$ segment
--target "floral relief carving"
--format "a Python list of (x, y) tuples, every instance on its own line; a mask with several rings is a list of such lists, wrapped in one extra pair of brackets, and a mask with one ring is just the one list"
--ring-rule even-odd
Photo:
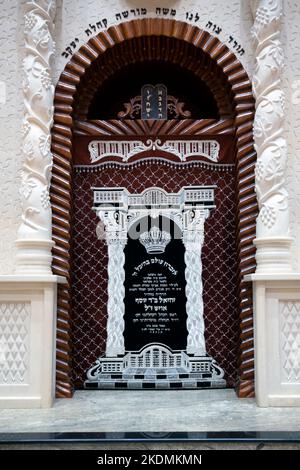
[(256, 170), (256, 189), (260, 211), (257, 223), (257, 238), (288, 236), (289, 230), (288, 196), (285, 177), (287, 154), (287, 145), (284, 135), (284, 94), (281, 87), (281, 77), (284, 64), (284, 57), (280, 37), (280, 21), (282, 13), (282, 0), (260, 0), (256, 13), (252, 33), (256, 50), (256, 62), (253, 80), (253, 86), (256, 99), (256, 113), (253, 131), (255, 139), (258, 160)]
[[(22, 209), (22, 221), (18, 234), (18, 243), (28, 239), (41, 240), (49, 242), (48, 253), (51, 249), (51, 208), (49, 200), (49, 188), (52, 162), (50, 133), (53, 117), (53, 106), (54, 88), (51, 77), (51, 60), (54, 52), (53, 27), (55, 0), (36, 0), (26, 2), (25, 7), (25, 57), (23, 61), (24, 76), (23, 87), (23, 92), (25, 108), (22, 130), (24, 162), (21, 176), (22, 180), (20, 190)], [(50, 259), (48, 271), (50, 271)]]
[(51, 138), (49, 134), (41, 134), (39, 138), (39, 147), (41, 154), (44, 158), (47, 157), (51, 159)]
[[(37, 187), (35, 182), (32, 178), (28, 177), (28, 178), (22, 180), (21, 186), (19, 191), (20, 191), (21, 198), (22, 197), (26, 199), (28, 199), (32, 192), (33, 188)], [(29, 176), (28, 173), (27, 176)]]

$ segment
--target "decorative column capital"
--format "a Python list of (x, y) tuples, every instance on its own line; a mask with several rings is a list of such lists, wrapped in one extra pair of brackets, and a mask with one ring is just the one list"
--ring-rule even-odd
[(52, 240), (52, 221), (49, 191), (52, 163), (50, 130), (52, 125), (54, 88), (51, 75), (51, 60), (55, 47), (53, 37), (55, 8), (56, 4), (55, 0), (33, 0), (25, 2), (25, 25), (24, 29), (25, 49), (25, 54), (23, 62), (24, 78), (23, 82), (24, 114), (22, 129), (23, 144), (22, 148), (24, 159), (20, 192), (22, 211), (22, 219), (17, 238), (17, 273), (31, 273), (50, 274), (52, 261), (51, 250), (54, 244)]
[(182, 239), (184, 244), (187, 251), (192, 251), (201, 253), (203, 242), (204, 244), (204, 226), (206, 218), (209, 216), (210, 211), (207, 209), (196, 209), (184, 212), (183, 217), (183, 226)]
[(99, 218), (104, 225), (106, 230), (101, 231), (101, 235), (106, 239), (107, 244), (119, 243), (125, 246), (127, 242), (128, 233), (128, 229), (127, 218), (125, 213), (119, 210), (114, 210), (110, 211), (104, 210), (97, 210), (97, 214)]

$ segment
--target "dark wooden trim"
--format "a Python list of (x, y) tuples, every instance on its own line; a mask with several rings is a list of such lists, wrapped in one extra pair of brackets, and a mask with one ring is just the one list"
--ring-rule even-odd
[(102, 120), (84, 121), (74, 120), (73, 133), (77, 135), (95, 135), (104, 137), (107, 136), (120, 136), (124, 135), (129, 136), (145, 135), (146, 136), (169, 135), (193, 135), (208, 134), (212, 135), (219, 134), (235, 134), (235, 128), (234, 119), (226, 119), (218, 120), (210, 119), (194, 120), (192, 119), (178, 120), (173, 119), (164, 121), (126, 120), (119, 120), (115, 120), (101, 121)]
[[(74, 54), (62, 73), (55, 90), (55, 109), (52, 133), (53, 175), (50, 189), (53, 215), (53, 238), (56, 243), (53, 253), (53, 273), (67, 277), (68, 283), (64, 289), (59, 289), (58, 298), (57, 371), (57, 396), (68, 397), (72, 395), (71, 371), (70, 334), (71, 309), (70, 304), (70, 264), (72, 153), (73, 110), (78, 100), (78, 90), (92, 63), (101, 56), (104, 60), (106, 54), (119, 44), (128, 44), (127, 54), (128, 61), (132, 60), (131, 39), (141, 39), (136, 44), (141, 44), (144, 39), (150, 37), (166, 37), (188, 44), (205, 52), (205, 56), (211, 70), (218, 70), (220, 75), (226, 78), (226, 85), (234, 113), (233, 125), (236, 138), (236, 153), (237, 179), (236, 184), (237, 206), (237, 244), (240, 260), (240, 273), (241, 325), (239, 366), (240, 378), (237, 394), (241, 397), (249, 397), (254, 395), (254, 367), (252, 291), (251, 285), (243, 281), (244, 274), (255, 272), (255, 249), (253, 243), (256, 227), (257, 205), (254, 188), (255, 177), (254, 172), (256, 157), (253, 141), (252, 129), (254, 113), (254, 101), (252, 93), (251, 83), (242, 65), (228, 48), (216, 38), (196, 27), (180, 21), (154, 18), (148, 18), (141, 20), (134, 20), (114, 26), (92, 38)], [(191, 130), (185, 120), (177, 122), (176, 133), (187, 135)], [(132, 121), (131, 133), (136, 126), (140, 128), (137, 122)], [(174, 60), (181, 61), (180, 56), (174, 56)]]
[(138, 63), (151, 60), (155, 58), (169, 63), (180, 64), (180, 66), (190, 71), (207, 85), (214, 96), (218, 109), (219, 115), (221, 118), (233, 115), (233, 104), (231, 95), (226, 76), (223, 72), (217, 61), (212, 61), (210, 56), (204, 49), (194, 46), (193, 44), (177, 38), (165, 36), (158, 36), (152, 35), (150, 36), (133, 38), (129, 41), (124, 41), (115, 45), (104, 54), (100, 61), (94, 61), (80, 81), (75, 98), (73, 115), (75, 119), (84, 120), (88, 120), (88, 111), (95, 93), (101, 86), (106, 81), (114, 74), (123, 67), (125, 67), (133, 62)]

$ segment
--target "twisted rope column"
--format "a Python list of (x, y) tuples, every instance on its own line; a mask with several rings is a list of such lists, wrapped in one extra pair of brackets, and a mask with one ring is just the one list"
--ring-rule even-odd
[(125, 269), (124, 271), (125, 258), (124, 249), (127, 241), (118, 239), (116, 240), (108, 240), (108, 299), (107, 310), (108, 314), (107, 325), (107, 331), (106, 354), (107, 357), (113, 357), (125, 353), (124, 336), (124, 331), (125, 325), (124, 321), (125, 307), (124, 301), (125, 293), (124, 280), (125, 282)]
[(184, 220), (185, 227), (183, 231), (183, 241), (185, 248), (185, 261), (186, 267), (185, 271), (186, 287), (186, 294), (187, 300), (186, 304), (188, 337), (187, 338), (187, 353), (202, 356), (206, 356), (206, 350), (204, 333), (205, 327), (203, 313), (204, 315), (203, 299), (202, 295), (203, 291), (202, 272), (202, 266), (201, 253), (204, 240), (204, 223), (209, 214), (208, 210), (190, 211), (185, 215)]
[(125, 278), (125, 256), (124, 249), (127, 242), (127, 220), (125, 214), (120, 211), (112, 211), (100, 210), (96, 213), (105, 227), (105, 230), (99, 230), (99, 234), (103, 234), (105, 236), (108, 248), (108, 295), (107, 312), (108, 316), (107, 323), (106, 357), (114, 357), (125, 354), (124, 332), (125, 324), (124, 320), (125, 308), (124, 300), (125, 294), (125, 288), (124, 284)]

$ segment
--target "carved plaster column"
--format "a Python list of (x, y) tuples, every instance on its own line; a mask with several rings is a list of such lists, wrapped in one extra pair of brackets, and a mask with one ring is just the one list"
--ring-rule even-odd
[(257, 273), (274, 272), (291, 272), (291, 264), (290, 247), (293, 239), (289, 236), (289, 218), (288, 197), (285, 177), (287, 154), (287, 144), (284, 134), (284, 95), (281, 84), (281, 77), (284, 64), (283, 50), (280, 39), (282, 0), (262, 0), (252, 2), (255, 16), (254, 25), (252, 31), (255, 47), (256, 65), (253, 80), (254, 93), (256, 100), (256, 110), (254, 128), (255, 147), (257, 154), (256, 179), (256, 189), (259, 207), (259, 215), (257, 221), (257, 237), (255, 241), (257, 249)]
[(202, 272), (202, 265), (201, 254), (204, 241), (204, 223), (209, 214), (209, 210), (196, 210), (194, 211), (189, 211), (183, 214), (183, 241), (185, 248), (185, 261), (186, 267), (185, 271), (186, 285), (186, 293), (187, 301), (186, 305), (187, 317), (187, 328), (188, 332), (187, 343), (187, 353), (202, 356), (206, 356), (206, 350), (204, 334), (205, 328), (203, 314), (204, 313), (202, 291), (203, 293)]
[(125, 278), (125, 272), (124, 268), (125, 260), (125, 256), (124, 249), (127, 242), (127, 235), (126, 218), (125, 214), (120, 211), (98, 211), (97, 214), (105, 226), (105, 231), (108, 249), (108, 295), (107, 314), (108, 312), (107, 327), (106, 357), (114, 357), (125, 354), (124, 334), (125, 322), (124, 324), (125, 304), (124, 304), (125, 290), (124, 284)]
[(51, 274), (51, 250), (53, 246), (51, 224), (51, 209), (49, 195), (52, 161), (50, 146), (51, 137), (50, 132), (53, 116), (53, 107), (54, 87), (52, 83), (50, 61), (54, 51), (53, 36), (55, 8), (56, 4), (55, 0), (32, 0), (25, 3), (25, 56), (23, 64), (25, 75), (23, 85), (23, 89), (25, 109), (22, 130), (24, 159), (20, 192), (22, 208), (22, 219), (17, 238), (17, 263), (16, 272), (30, 274)]

